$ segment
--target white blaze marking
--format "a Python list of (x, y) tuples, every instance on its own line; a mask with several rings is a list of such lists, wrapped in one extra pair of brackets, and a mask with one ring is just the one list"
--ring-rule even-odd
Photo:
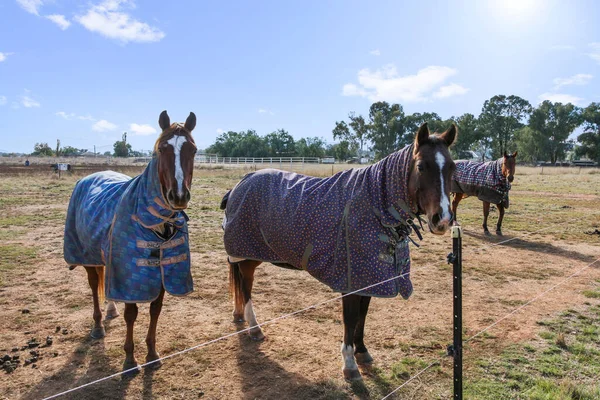
[(353, 346), (347, 345), (346, 346), (343, 342), (341, 348), (342, 357), (344, 362), (344, 369), (351, 370), (358, 370), (358, 367), (355, 360), (354, 354), (354, 350)]
[(184, 176), (183, 171), (181, 165), (180, 155), (181, 149), (183, 145), (187, 140), (185, 136), (175, 135), (166, 142), (173, 147), (175, 156), (175, 177), (177, 181), (178, 186), (178, 190), (177, 194), (179, 198), (183, 197), (183, 184)]
[(445, 164), (445, 157), (439, 152), (437, 152), (435, 158), (438, 165), (440, 169), (441, 195), (440, 200), (440, 206), (443, 212), (442, 219), (450, 220), (450, 213), (449, 211), (450, 207), (450, 203), (448, 198), (445, 192), (444, 184), (445, 184), (443, 176), (443, 168)]

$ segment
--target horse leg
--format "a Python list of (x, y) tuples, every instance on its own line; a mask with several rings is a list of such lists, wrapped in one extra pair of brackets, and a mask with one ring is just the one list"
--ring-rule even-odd
[(457, 220), (457, 208), (459, 204), (463, 197), (463, 193), (454, 193), (454, 197), (453, 198), (451, 208), (452, 206), (452, 211), (454, 218), (453, 225), (458, 226), (459, 226), (459, 224)]
[(371, 298), (370, 296), (361, 296), (360, 301), (359, 318), (356, 327), (354, 335), (355, 357), (357, 364), (362, 365), (368, 365), (372, 363), (373, 359), (369, 353), (364, 343), (364, 329), (366, 317)]
[(359, 372), (354, 353), (354, 335), (360, 318), (361, 296), (352, 294), (342, 298), (344, 329), (344, 337), (341, 349), (342, 358), (344, 363), (343, 370), (342, 369), (345, 380), (358, 380), (362, 379), (360, 372)]
[[(147, 336), (146, 338), (146, 342), (148, 350), (148, 353), (146, 357), (146, 363), (157, 360), (161, 357), (156, 350), (156, 333), (157, 323), (159, 316), (161, 312), (164, 295), (165, 292), (164, 287), (161, 287), (161, 292), (157, 299), (152, 302), (150, 306), (150, 314), (151, 318)], [(147, 366), (151, 368), (158, 369), (162, 364), (159, 360)]]
[(483, 201), (483, 217), (484, 215), (483, 223), (483, 227), (485, 235), (490, 235), (490, 233), (487, 226), (487, 222), (489, 214), (490, 208), (490, 203), (485, 201)]
[(139, 372), (139, 366), (135, 357), (134, 352), (133, 327), (138, 313), (138, 309), (137, 304), (133, 303), (125, 303), (124, 318), (126, 322), (127, 328), (126, 338), (124, 346), (124, 350), (126, 354), (126, 357), (123, 366), (124, 371), (137, 367), (137, 370), (129, 372), (133, 374)]
[(107, 307), (106, 310), (106, 314), (105, 319), (108, 320), (113, 319), (119, 316), (120, 315), (114, 301), (108, 301)]
[(496, 234), (500, 236), (504, 235), (502, 233), (501, 226), (502, 228), (502, 223), (505, 211), (504, 205), (501, 203), (497, 205), (497, 206), (499, 213), (499, 215), (496, 230)]
[(262, 262), (251, 260), (246, 260), (233, 264), (230, 268), (230, 283), (232, 283), (231, 291), (235, 294), (235, 300), (234, 317), (238, 314), (241, 303), (243, 306), (243, 317), (250, 327), (249, 334), (253, 340), (260, 341), (264, 339), (264, 335), (258, 323), (254, 312), (251, 294), (255, 270)]
[(242, 278), (239, 265), (239, 262), (233, 262), (230, 260), (228, 260), (230, 266), (229, 275), (229, 290), (234, 302), (233, 318), (233, 322), (237, 324), (245, 322), (244, 315), (244, 297), (242, 291)]
[(85, 267), (88, 277), (88, 282), (92, 290), (94, 311), (93, 313), (94, 325), (90, 333), (90, 337), (94, 339), (99, 339), (105, 337), (105, 329), (102, 323), (102, 312), (100, 308), (99, 291), (99, 277), (97, 272), (96, 267)]

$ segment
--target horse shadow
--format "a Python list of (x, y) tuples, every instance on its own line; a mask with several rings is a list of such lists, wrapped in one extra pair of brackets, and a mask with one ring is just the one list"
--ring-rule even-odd
[(358, 397), (362, 399), (368, 399), (369, 397), (360, 396), (357, 392), (368, 392), (363, 383), (351, 385), (354, 395), (330, 380), (315, 382), (311, 381), (300, 374), (289, 372), (263, 352), (260, 348), (265, 342), (255, 342), (246, 335), (238, 335), (239, 349), (236, 355), (241, 378), (242, 399), (257, 399), (280, 400), (285, 392), (284, 398), (291, 398), (301, 400), (312, 400), (324, 398), (351, 399)]
[[(96, 340), (86, 336), (80, 342), (62, 368), (51, 375), (46, 377), (27, 393), (23, 395), (22, 399), (38, 399), (57, 394), (115, 373), (121, 370), (110, 367), (110, 357), (106, 354), (103, 340)], [(63, 399), (124, 399), (131, 380), (130, 378), (122, 378), (118, 377), (104, 381), (62, 396)], [(82, 375), (81, 371), (86, 367), (87, 371)], [(146, 381), (144, 381), (144, 392), (146, 392)]]
[(489, 236), (478, 233), (465, 231), (465, 235), (485, 241), (496, 243), (504, 242), (502, 246), (510, 247), (516, 250), (526, 250), (548, 254), (572, 260), (574, 259), (582, 262), (589, 263), (597, 259), (594, 256), (586, 255), (576, 251), (568, 250), (558, 247), (550, 243), (537, 242), (504, 235), (502, 236)]

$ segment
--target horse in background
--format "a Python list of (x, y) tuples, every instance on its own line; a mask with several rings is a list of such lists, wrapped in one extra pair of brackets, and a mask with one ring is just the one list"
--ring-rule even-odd
[(187, 229), (187, 216), (183, 210), (188, 207), (196, 146), (191, 134), (196, 124), (196, 116), (191, 112), (185, 124), (171, 123), (167, 112), (163, 111), (158, 119), (162, 131), (154, 146), (154, 156), (142, 174), (134, 178), (111, 171), (100, 172), (88, 176), (77, 182), (70, 200), (65, 227), (64, 257), (71, 270), (78, 265), (85, 267), (92, 292), (94, 309), (93, 315), (94, 323), (90, 336), (96, 340), (105, 336), (100, 305), (104, 301), (105, 293), (108, 300), (107, 318), (118, 316), (114, 301), (125, 302), (124, 316), (127, 326), (127, 331), (124, 349), (126, 356), (122, 370), (140, 369), (134, 354), (133, 328), (138, 312), (137, 302), (150, 302), (150, 323), (146, 340), (148, 352), (146, 362), (156, 361), (150, 367), (160, 367), (159, 354), (156, 350), (156, 330), (165, 291), (176, 296), (186, 295), (193, 290), (190, 262), (189, 239)]
[(456, 126), (441, 134), (430, 135), (427, 125), (423, 124), (417, 132), (414, 143), (368, 167), (343, 171), (327, 178), (319, 178), (271, 169), (262, 170), (248, 174), (222, 199), (221, 208), (225, 210), (224, 227), (224, 243), (230, 266), (230, 290), (234, 298), (233, 322), (248, 322), (250, 338), (261, 340), (265, 337), (256, 319), (251, 296), (255, 270), (264, 261), (278, 266), (306, 271), (338, 293), (354, 293), (343, 297), (344, 338), (341, 350), (344, 377), (349, 380), (362, 379), (357, 364), (369, 365), (373, 360), (364, 343), (364, 327), (371, 297), (394, 297), (399, 294), (406, 299), (411, 295), (409, 240), (412, 232), (422, 238), (414, 220), (420, 214), (426, 214), (429, 231), (440, 235), (446, 232), (452, 221), (449, 197), (450, 181), (455, 168), (448, 148), (456, 139)]
[(485, 235), (490, 235), (487, 224), (491, 204), (496, 204), (499, 214), (496, 229), (496, 235), (502, 235), (502, 225), (505, 209), (509, 208), (509, 191), (515, 175), (517, 151), (511, 154), (505, 152), (502, 158), (487, 163), (462, 160), (455, 161), (456, 167), (452, 180), (451, 192), (453, 193), (452, 209), (455, 224), (458, 224), (457, 215), (457, 207), (461, 200), (469, 196), (475, 196), (483, 202), (483, 227)]

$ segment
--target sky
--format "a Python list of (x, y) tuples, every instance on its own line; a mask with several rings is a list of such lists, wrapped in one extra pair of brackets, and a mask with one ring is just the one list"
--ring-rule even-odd
[(165, 108), (173, 121), (184, 121), (191, 110), (198, 116), (194, 137), (200, 149), (211, 145), (222, 131), (254, 129), (261, 135), (283, 128), (296, 138), (319, 136), (332, 143), (332, 128), (352, 111), (366, 115), (372, 102), (381, 100), (402, 104), (406, 113), (437, 112), (443, 119), (469, 112), (478, 115), (485, 100), (499, 94), (522, 96), (534, 105), (546, 99), (585, 106), (600, 99), (600, 2), (579, 0), (568, 1), (546, 0), (375, 1), (329, 0), (230, 2), (136, 0), (4, 0), (0, 1), (0, 151), (31, 153), (36, 142), (46, 142), (53, 148), (59, 138), (62, 146), (110, 151), (124, 131), (134, 150), (151, 150), (158, 135), (158, 116)]

